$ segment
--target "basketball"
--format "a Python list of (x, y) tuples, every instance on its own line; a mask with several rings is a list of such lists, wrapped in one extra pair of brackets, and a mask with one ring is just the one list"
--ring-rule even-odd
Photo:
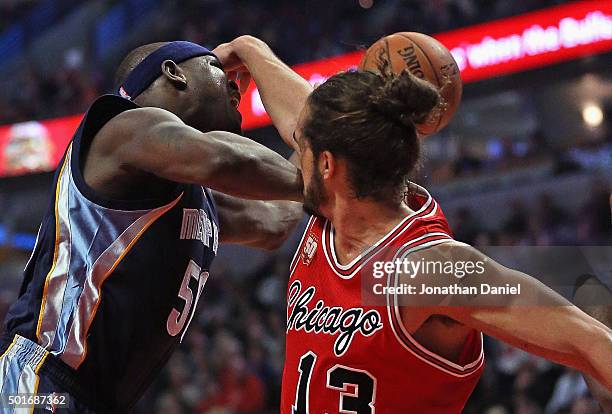
[(459, 69), (452, 55), (448, 49), (435, 39), (424, 34), (413, 32), (400, 32), (383, 37), (368, 48), (359, 65), (359, 69), (379, 72), (381, 67), (389, 66), (390, 70), (397, 74), (406, 69), (419, 78), (429, 81), (440, 90), (441, 98), (440, 105), (434, 109), (426, 121), (417, 125), (417, 130), (420, 136), (425, 136), (433, 134), (441, 130), (448, 124), (458, 108), (462, 94), (462, 82)]

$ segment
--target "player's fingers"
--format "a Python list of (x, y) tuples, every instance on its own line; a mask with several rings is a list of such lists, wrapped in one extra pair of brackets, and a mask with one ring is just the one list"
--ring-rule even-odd
[(235, 71), (230, 71), (228, 72), (227, 73), (226, 71), (228, 80), (232, 81), (236, 81), (238, 77), (238, 73)]
[(228, 43), (224, 43), (219, 45), (211, 51), (223, 64), (224, 59), (226, 61), (228, 57), (231, 53), (231, 48)]
[(240, 72), (240, 83), (239, 85), (240, 93), (243, 94), (246, 92), (249, 86), (251, 81), (251, 77), (250, 73), (248, 71), (244, 72)]
[(232, 47), (229, 43), (225, 43), (218, 46), (212, 51), (223, 66), (223, 67), (226, 72), (239, 71), (244, 70), (244, 66), (238, 57), (234, 52)]

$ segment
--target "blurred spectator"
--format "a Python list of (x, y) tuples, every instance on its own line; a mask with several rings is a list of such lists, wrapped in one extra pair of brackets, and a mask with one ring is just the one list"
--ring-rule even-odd
[(525, 241), (525, 235), (527, 234), (529, 219), (529, 213), (522, 201), (518, 199), (513, 199), (510, 204), (510, 215), (502, 227), (503, 233), (508, 239), (510, 244), (516, 244)]
[(454, 238), (459, 241), (474, 245), (478, 236), (483, 232), (479, 222), (468, 208), (463, 207), (458, 209), (453, 224), (453, 228)]
[(600, 179), (595, 181), (590, 192), (591, 196), (581, 209), (578, 219), (578, 240), (583, 243), (593, 240), (602, 243), (609, 241), (612, 236), (612, 222), (611, 211), (609, 203), (610, 189), (604, 180)]
[(38, 0), (2, 0), (0, 3), (0, 34), (9, 26), (27, 14), (36, 3), (38, 3)]
[(475, 156), (471, 154), (470, 147), (463, 143), (459, 148), (459, 153), (457, 157), (454, 162), (454, 174), (457, 176), (473, 174), (477, 174), (481, 171), (482, 167), (482, 160)]
[(183, 413), (183, 409), (175, 396), (171, 392), (166, 392), (160, 396), (156, 404), (156, 412), (167, 414), (179, 414)]
[(563, 409), (568, 410), (572, 405), (573, 401), (583, 397), (588, 393), (587, 386), (582, 376), (579, 372), (568, 369), (557, 381), (553, 394), (546, 407), (545, 414), (554, 414)]
[(254, 414), (262, 411), (265, 403), (265, 387), (263, 382), (249, 369), (243, 356), (239, 351), (231, 355), (219, 373), (219, 389), (208, 398), (201, 401), (197, 408), (196, 412), (204, 414), (214, 412), (220, 408), (229, 409), (229, 412), (237, 413)]
[(55, 117), (80, 113), (84, 111), (101, 92), (99, 87), (93, 76), (83, 71), (77, 66), (70, 66), (77, 64), (74, 56), (67, 59), (66, 65), (49, 74), (43, 74), (32, 68), (27, 68), (13, 79), (8, 89), (0, 98), (0, 123), (8, 123), (23, 122), (41, 118)]
[(601, 412), (598, 403), (592, 398), (584, 396), (575, 400), (571, 408), (570, 414), (586, 414), (599, 413)]

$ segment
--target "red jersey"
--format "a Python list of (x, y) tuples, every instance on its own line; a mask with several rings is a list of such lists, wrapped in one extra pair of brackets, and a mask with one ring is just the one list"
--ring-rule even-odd
[[(372, 278), (373, 263), (392, 260), (414, 250), (453, 240), (448, 224), (436, 201), (422, 188), (418, 186), (418, 192), (411, 197), (411, 207), (416, 210), (363, 254), (347, 265), (339, 264), (334, 251), (334, 229), (330, 222), (320, 217), (311, 217), (292, 263), (287, 296), (287, 317), (286, 354), (282, 385), (281, 414), (369, 413), (384, 414), (445, 414), (460, 413), (481, 375), (484, 362), (481, 333), (474, 331), (466, 342), (459, 363), (452, 362), (427, 350), (408, 333), (402, 324), (396, 298), (391, 295), (383, 295), (383, 303), (366, 303), (361, 291), (369, 284), (365, 278)], [(388, 286), (394, 286), (393, 276), (380, 280)]]

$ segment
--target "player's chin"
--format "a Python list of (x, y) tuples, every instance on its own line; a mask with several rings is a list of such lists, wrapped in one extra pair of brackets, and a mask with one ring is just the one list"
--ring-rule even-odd
[(314, 200), (311, 195), (307, 192), (304, 196), (304, 201), (302, 207), (305, 213), (309, 215), (318, 216), (322, 216), (321, 211), (320, 213), (319, 203)]
[(310, 204), (305, 202), (302, 206), (304, 212), (308, 215), (317, 216), (321, 216), (321, 215), (316, 208), (316, 207)]

